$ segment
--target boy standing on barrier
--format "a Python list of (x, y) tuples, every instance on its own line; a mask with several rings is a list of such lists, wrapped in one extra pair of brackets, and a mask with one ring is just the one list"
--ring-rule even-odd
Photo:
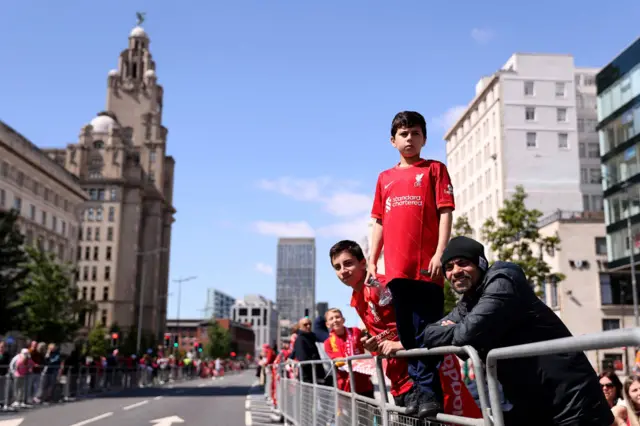
[[(463, 297), (450, 314), (434, 324), (427, 326), (424, 331), (424, 343), (426, 347), (472, 345), (484, 358), (491, 349), (570, 337), (571, 333), (556, 314), (536, 296), (522, 269), (516, 264), (499, 261), (488, 267), (483, 245), (473, 239), (465, 237), (456, 237), (449, 242), (442, 256), (445, 273), (453, 289)], [(614, 418), (601, 390), (596, 374), (583, 352), (568, 352), (564, 353), (502, 360), (497, 364), (498, 379), (503, 387), (506, 398), (513, 404), (513, 409), (505, 420), (506, 425), (530, 426), (611, 426)]]
[[(324, 349), (328, 356), (332, 359), (344, 358), (356, 355), (365, 354), (365, 350), (361, 341), (362, 337), (362, 332), (356, 327), (345, 327), (342, 312), (336, 308), (332, 308), (327, 311), (325, 315), (327, 326), (330, 332), (328, 339), (324, 341)], [(374, 398), (374, 392), (373, 385), (369, 377), (365, 374), (354, 372), (355, 387), (352, 389), (348, 372), (340, 369), (346, 363), (337, 363), (337, 388), (346, 392), (354, 392), (370, 398)]]
[[(411, 111), (397, 113), (392, 122), (391, 131), (391, 143), (400, 152), (400, 162), (394, 167), (381, 173), (378, 178), (371, 216), (374, 220), (367, 280), (376, 277), (376, 265), (384, 245), (385, 273), (393, 299), (399, 336), (405, 349), (421, 348), (423, 339), (420, 334), (424, 327), (442, 316), (444, 303), (443, 282), (440, 257), (450, 237), (452, 222), (452, 212), (455, 206), (452, 185), (446, 166), (438, 161), (421, 159), (420, 153), (426, 142), (426, 122), (421, 114)], [(410, 397), (406, 398), (407, 414), (417, 414), (421, 417), (432, 416), (442, 411), (442, 398), (437, 368), (440, 359), (432, 357), (408, 359), (409, 373), (415, 384)]]

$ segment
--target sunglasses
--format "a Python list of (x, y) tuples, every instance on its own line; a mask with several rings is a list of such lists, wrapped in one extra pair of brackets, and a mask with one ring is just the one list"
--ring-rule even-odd
[(604, 383), (606, 384), (601, 384), (601, 387), (606, 388), (614, 388), (614, 387), (613, 383)]
[(311, 326), (311, 323), (303, 323), (302, 326), (304, 327)]

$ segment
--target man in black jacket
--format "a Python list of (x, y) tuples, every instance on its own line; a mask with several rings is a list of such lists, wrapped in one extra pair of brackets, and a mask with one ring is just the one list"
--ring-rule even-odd
[[(468, 237), (456, 237), (450, 241), (443, 254), (441, 260), (445, 274), (452, 287), (462, 298), (452, 312), (440, 321), (425, 328), (423, 336), (426, 347), (472, 345), (484, 359), (491, 349), (542, 341), (572, 336), (570, 332), (557, 315), (546, 306), (535, 294), (521, 268), (513, 263), (497, 261), (489, 269), (482, 244)], [(551, 426), (610, 426), (614, 419), (600, 388), (596, 374), (583, 352), (575, 352), (498, 361), (498, 378), (504, 388), (505, 396), (515, 406), (505, 422), (514, 425)]]

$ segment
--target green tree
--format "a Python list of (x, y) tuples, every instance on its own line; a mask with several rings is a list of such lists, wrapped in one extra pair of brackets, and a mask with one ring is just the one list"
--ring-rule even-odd
[(106, 355), (108, 350), (108, 341), (106, 337), (107, 335), (107, 329), (101, 324), (96, 324), (92, 330), (88, 333), (87, 343), (86, 354), (95, 358)]
[(21, 233), (17, 224), (18, 214), (14, 209), (10, 211), (0, 211), (0, 334), (4, 334), (8, 331), (19, 329), (17, 320), (19, 309), (16, 303), (22, 290), (27, 271), (24, 265), (28, 259), (22, 247), (24, 243), (24, 238)]
[(229, 355), (231, 346), (231, 340), (229, 332), (225, 329), (214, 319), (212, 319), (208, 328), (208, 339), (209, 341), (205, 349), (206, 354), (212, 358), (225, 357)]
[(28, 258), (26, 265), (27, 274), (24, 280), (25, 286), (14, 305), (19, 309), (18, 318), (22, 324), (21, 328), (29, 337), (42, 341), (61, 343), (73, 340), (81, 325), (78, 320), (78, 315), (81, 309), (82, 301), (77, 300), (77, 288), (72, 281), (73, 271), (69, 265), (58, 263), (52, 255), (32, 247), (26, 247)]
[(473, 237), (473, 229), (469, 223), (467, 215), (459, 215), (456, 219), (452, 227), (452, 237), (461, 236)]
[(553, 274), (549, 265), (543, 258), (544, 253), (551, 255), (560, 248), (560, 239), (557, 235), (549, 236), (542, 236), (539, 231), (538, 223), (543, 213), (538, 210), (526, 208), (525, 202), (527, 195), (522, 186), (517, 186), (516, 191), (510, 199), (504, 201), (504, 205), (498, 212), (496, 221), (492, 218), (487, 219), (482, 228), (483, 239), (490, 245), (491, 249), (499, 260), (508, 261), (518, 264), (523, 270), (532, 286), (537, 289), (553, 278), (558, 282), (565, 278), (560, 274)]
[[(473, 230), (469, 223), (467, 215), (462, 215), (457, 217), (452, 227), (452, 237), (463, 236), (471, 237), (473, 234)], [(448, 280), (445, 280), (444, 291), (444, 315), (448, 314), (458, 303), (459, 297), (452, 288)]]

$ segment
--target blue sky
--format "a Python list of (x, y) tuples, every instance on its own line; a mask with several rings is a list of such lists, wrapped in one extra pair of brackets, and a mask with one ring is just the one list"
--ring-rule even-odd
[[(0, 118), (42, 147), (53, 147), (76, 141), (81, 127), (105, 107), (107, 72), (117, 66), (118, 53), (127, 46), (127, 35), (135, 24), (135, 10), (148, 12), (144, 27), (151, 38), (151, 50), (157, 65), (158, 80), (165, 88), (164, 124), (169, 128), (168, 152), (176, 159), (175, 204), (178, 210), (173, 232), (171, 278), (197, 275), (199, 279), (183, 284), (181, 317), (200, 317), (207, 287), (215, 287), (237, 297), (256, 292), (275, 299), (276, 235), (314, 234), (318, 237), (317, 299), (348, 310), (347, 318), (355, 322), (356, 315), (348, 309), (349, 291), (336, 280), (327, 258), (328, 247), (342, 237), (363, 237), (377, 174), (398, 159), (388, 140), (389, 124), (396, 111), (411, 109), (421, 111), (429, 121), (429, 140), (424, 156), (444, 160), (443, 133), (453, 111), (470, 100), (479, 77), (496, 71), (513, 52), (573, 53), (579, 66), (603, 66), (636, 38), (640, 1), (620, 0), (614, 5), (595, 1), (568, 2), (541, 0), (529, 7), (502, 0), (485, 2), (256, 0), (173, 2), (114, 0), (108, 2), (29, 0), (4, 4), (0, 18), (3, 63), (0, 67)], [(174, 317), (177, 306), (177, 292), (172, 283), (169, 312)]]

